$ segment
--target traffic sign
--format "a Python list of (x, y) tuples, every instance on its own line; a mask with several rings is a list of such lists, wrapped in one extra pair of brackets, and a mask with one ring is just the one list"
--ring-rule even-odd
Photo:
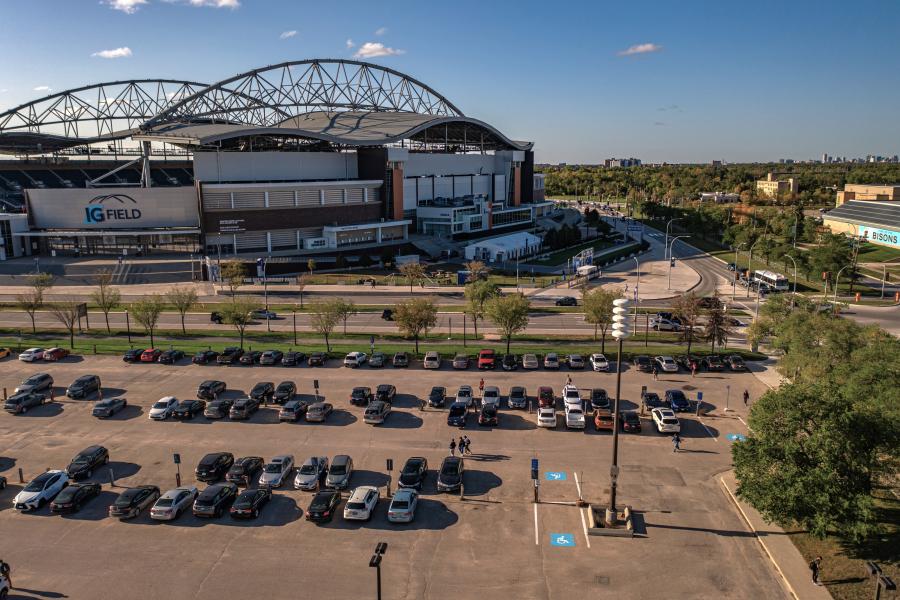
[(550, 540), (551, 546), (564, 547), (573, 547), (577, 544), (575, 542), (574, 534), (564, 533), (550, 533)]
[(702, 391), (698, 391), (697, 394), (697, 402), (702, 401), (703, 397), (703, 393)]
[(531, 461), (531, 478), (537, 482), (538, 476), (538, 459), (534, 458)]
[(388, 458), (387, 460), (386, 458), (386, 470), (390, 472), (391, 471), (393, 470), (393, 460), (392, 458)]
[(549, 471), (545, 473), (545, 479), (549, 481), (563, 481), (567, 480), (567, 472), (557, 472)]
[(179, 453), (174, 453), (173, 456), (173, 463), (177, 465), (181, 463), (181, 458)]

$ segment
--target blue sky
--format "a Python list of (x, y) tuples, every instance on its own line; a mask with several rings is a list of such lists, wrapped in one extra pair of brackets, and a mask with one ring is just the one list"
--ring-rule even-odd
[(47, 93), (88, 83), (141, 77), (167, 77), (212, 82), (252, 68), (294, 59), (367, 55), (367, 60), (395, 68), (429, 84), (470, 115), (492, 123), (513, 138), (534, 140), (538, 162), (597, 162), (609, 157), (636, 156), (648, 161), (699, 162), (720, 159), (736, 162), (822, 155), (900, 154), (900, 121), (897, 109), (900, 92), (900, 3), (895, 0), (743, 2), (682, 1), (604, 2), (459, 1), (451, 2), (309, 2), (305, 0), (0, 0), (0, 107), (8, 108)]

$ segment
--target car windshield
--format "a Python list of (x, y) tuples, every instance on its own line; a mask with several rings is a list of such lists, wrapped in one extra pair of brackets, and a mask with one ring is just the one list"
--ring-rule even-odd
[(448, 462), (450, 463), (445, 463), (442, 467), (441, 471), (441, 475), (455, 475), (457, 472), (457, 463), (453, 462)]
[(394, 509), (401, 510), (405, 510), (409, 508), (409, 502), (404, 500), (393, 500), (391, 508)]
[(482, 412), (486, 416), (492, 417), (496, 415), (497, 411), (495, 407), (491, 406), (486, 406), (487, 407), (484, 407)]
[(343, 464), (333, 464), (329, 472), (334, 475), (344, 475), (347, 471), (347, 466)]
[(284, 392), (290, 391), (292, 387), (291, 384), (285, 383), (278, 385), (277, 391)]
[(310, 505), (310, 510), (323, 510), (329, 507), (332, 496), (331, 492), (327, 494), (316, 495), (313, 499)]
[(403, 469), (402, 474), (417, 474), (421, 466), (421, 461), (416, 460), (412, 460), (407, 462)]
[(313, 464), (305, 464), (299, 470), (300, 474), (309, 475), (316, 474), (318, 471), (317, 466)]
[(365, 503), (363, 502), (347, 502), (346, 507), (347, 509), (354, 510), (361, 510), (365, 508)]
[(25, 487), (23, 491), (30, 492), (41, 491), (49, 480), (54, 475), (45, 473), (40, 475), (33, 480)]
[(124, 492), (117, 498), (115, 502), (115, 506), (120, 507), (128, 507), (132, 502), (143, 490), (139, 489), (129, 489)]
[(170, 498), (160, 498), (156, 503), (156, 507), (164, 508), (165, 507), (170, 507), (174, 504), (174, 499)]
[(265, 472), (274, 474), (282, 472), (283, 468), (282, 463), (270, 463), (265, 466)]
[(454, 417), (463, 416), (466, 412), (466, 408), (463, 406), (456, 406), (450, 408), (449, 412), (449, 416)]
[(580, 417), (584, 414), (583, 413), (580, 409), (572, 409), (568, 411), (571, 416)]
[(512, 388), (510, 392), (510, 396), (513, 397), (520, 397), (524, 396), (524, 390), (515, 388)]
[(156, 409), (164, 409), (168, 407), (169, 403), (167, 402), (159, 401), (155, 403), (154, 402), (153, 408)]

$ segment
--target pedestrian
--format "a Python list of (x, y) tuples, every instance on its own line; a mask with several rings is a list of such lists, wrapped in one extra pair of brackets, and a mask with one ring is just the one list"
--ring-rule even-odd
[(624, 287), (624, 293), (627, 294), (628, 292), (628, 283), (626, 283)]
[(819, 580), (820, 568), (820, 564), (822, 560), (822, 556), (817, 556), (809, 565), (809, 567), (812, 572), (812, 581), (816, 586), (821, 586), (822, 584)]
[(572, 380), (571, 375), (567, 375), (566, 386), (572, 385)]
[(658, 380), (658, 369), (656, 365), (655, 364), (652, 368), (652, 372), (653, 378), (654, 380)]
[(461, 456), (465, 454), (466, 442), (464, 436), (460, 436), (457, 445), (458, 448)]
[(467, 454), (471, 454), (471, 450), (470, 446), (471, 444), (470, 440), (467, 435), (465, 437), (464, 435), (465, 449), (465, 453)]
[(697, 363), (693, 361), (691, 363), (691, 374), (692, 378), (694, 378), (697, 370)]
[(455, 439), (451, 438), (449, 446), (451, 456), (455, 456), (455, 453), (457, 445)]
[(6, 562), (0, 559), (0, 576), (6, 579), (8, 585), (11, 590), (13, 587), (11, 579), (11, 570), (10, 565)]
[(674, 433), (672, 440), (673, 446), (673, 454), (674, 452), (678, 452), (680, 451), (680, 447), (681, 439), (678, 433)]
[(743, 401), (746, 408), (748, 405), (749, 400), (750, 396), (749, 391), (745, 389), (743, 393)]
[(483, 394), (485, 383), (483, 378), (481, 378), (479, 385), (479, 392)]

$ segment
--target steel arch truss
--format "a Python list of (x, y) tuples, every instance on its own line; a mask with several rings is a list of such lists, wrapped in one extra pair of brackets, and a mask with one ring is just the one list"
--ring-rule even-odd
[(289, 62), (250, 71), (215, 84), (178, 102), (146, 123), (146, 127), (177, 121), (216, 121), (262, 126), (273, 126), (293, 116), (315, 111), (373, 111), (406, 112), (446, 116), (463, 116), (462, 112), (443, 96), (424, 84), (392, 69), (358, 61), (334, 59), (317, 59)]

